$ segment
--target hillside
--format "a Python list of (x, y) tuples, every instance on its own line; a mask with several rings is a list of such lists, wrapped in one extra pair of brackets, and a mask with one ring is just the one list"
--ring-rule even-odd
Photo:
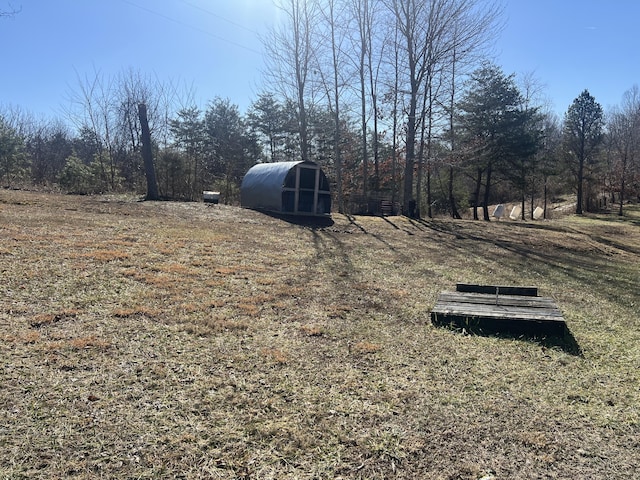
[[(272, 479), (294, 478), (441, 479), (630, 478), (640, 471), (640, 208), (630, 209), (625, 219), (612, 216), (567, 217), (545, 222), (412, 221), (403, 217), (334, 217), (330, 223), (294, 223), (252, 211), (220, 205), (142, 202), (119, 196), (82, 197), (0, 190), (0, 404), (4, 406), (0, 427), (0, 478), (177, 478)], [(431, 326), (428, 314), (440, 291), (451, 289), (459, 282), (534, 285), (557, 302), (583, 354), (575, 354), (550, 339), (475, 336)]]

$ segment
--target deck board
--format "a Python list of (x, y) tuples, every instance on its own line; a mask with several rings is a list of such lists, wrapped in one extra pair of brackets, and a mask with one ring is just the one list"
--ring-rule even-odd
[(513, 333), (528, 333), (550, 335), (563, 335), (566, 331), (566, 324), (562, 313), (551, 298), (525, 295), (502, 295), (479, 293), (457, 292), (442, 292), (439, 296), (436, 304), (431, 313), (431, 319), (434, 324), (441, 325), (453, 325), (461, 328), (476, 329), (486, 331), (501, 331)]
[(548, 297), (535, 297), (527, 296), (484, 294), (478, 294), (454, 292), (442, 292), (439, 296), (439, 300), (445, 303), (450, 302), (475, 304), (478, 305), (497, 305), (504, 306), (523, 307), (539, 309), (557, 309), (554, 300)]

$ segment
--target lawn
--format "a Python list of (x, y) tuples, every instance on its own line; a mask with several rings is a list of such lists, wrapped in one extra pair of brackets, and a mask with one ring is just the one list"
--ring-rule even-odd
[[(614, 215), (567, 216), (538, 222), (448, 220), (412, 221), (403, 217), (351, 217), (335, 214), (330, 222), (295, 222), (234, 207), (196, 203), (142, 202), (127, 196), (76, 196), (0, 190), (0, 478), (365, 479), (434, 479), (636, 478), (640, 468), (640, 207), (630, 206), (624, 219)], [(432, 326), (428, 316), (440, 291), (454, 289), (456, 282), (532, 285), (557, 302), (580, 349), (579, 354), (551, 339), (470, 335)]]

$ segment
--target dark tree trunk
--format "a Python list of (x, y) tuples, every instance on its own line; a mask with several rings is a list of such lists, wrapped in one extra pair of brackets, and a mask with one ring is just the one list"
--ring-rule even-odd
[(482, 169), (477, 169), (477, 175), (476, 184), (474, 194), (473, 217), (474, 220), (479, 220), (478, 216), (477, 209), (480, 203), (480, 193), (482, 181)]
[(364, 70), (362, 66), (364, 63), (364, 48), (361, 55), (360, 81), (361, 95), (361, 122), (362, 136), (361, 140), (362, 144), (362, 155), (363, 177), (363, 181), (362, 188), (363, 198), (367, 205), (367, 214), (369, 207), (369, 187), (368, 156), (367, 128), (366, 109), (366, 99)]
[(483, 216), (485, 221), (490, 221), (489, 211), (488, 209), (490, 198), (491, 177), (492, 175), (492, 165), (490, 161), (487, 167), (487, 173), (485, 189), (484, 193), (483, 212)]
[(410, 205), (415, 205), (415, 200), (413, 197), (413, 186), (415, 159), (416, 116), (417, 104), (417, 98), (416, 87), (412, 87), (412, 94), (410, 100), (410, 107), (408, 116), (405, 159), (404, 180), (403, 204), (404, 214), (412, 218), (416, 216), (415, 208), (411, 209)]
[(547, 206), (548, 192), (547, 179), (545, 176), (544, 183), (544, 207), (543, 218), (546, 219), (547, 219)]
[(454, 182), (454, 169), (453, 165), (449, 167), (449, 180), (448, 185), (449, 201), (451, 210), (452, 218), (457, 219), (462, 219), (457, 209), (455, 199), (453, 186)]
[(583, 180), (584, 164), (584, 160), (580, 159), (577, 182), (577, 197), (576, 214), (582, 214), (583, 212), (582, 203), (583, 205)]
[(159, 196), (153, 160), (150, 132), (148, 122), (146, 105), (142, 103), (138, 105), (138, 112), (142, 133), (142, 154), (144, 165), (147, 184), (147, 189), (146, 200), (159, 200)]
[(431, 167), (429, 163), (427, 163), (427, 178), (426, 182), (427, 198), (427, 214), (429, 218), (433, 218), (432, 200), (431, 183)]
[[(623, 207), (625, 192), (625, 182), (626, 168), (623, 167), (622, 179), (621, 184), (620, 192), (619, 205), (619, 210), (618, 214), (619, 216), (623, 216)], [(612, 200), (612, 204), (614, 203)]]

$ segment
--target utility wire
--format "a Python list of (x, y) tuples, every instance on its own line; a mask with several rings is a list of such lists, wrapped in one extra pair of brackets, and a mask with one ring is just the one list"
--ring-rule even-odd
[(183, 3), (193, 8), (201, 11), (209, 15), (226, 22), (237, 27), (259, 36), (261, 34), (254, 30), (243, 25), (228, 19), (220, 15), (186, 0), (179, 0)]
[(211, 37), (259, 55), (263, 55), (259, 51), (210, 32), (201, 28), (191, 25), (182, 21), (159, 12), (140, 5), (128, 0), (120, 0), (124, 3), (157, 16), (169, 21), (177, 24), (189, 29), (202, 33)]

